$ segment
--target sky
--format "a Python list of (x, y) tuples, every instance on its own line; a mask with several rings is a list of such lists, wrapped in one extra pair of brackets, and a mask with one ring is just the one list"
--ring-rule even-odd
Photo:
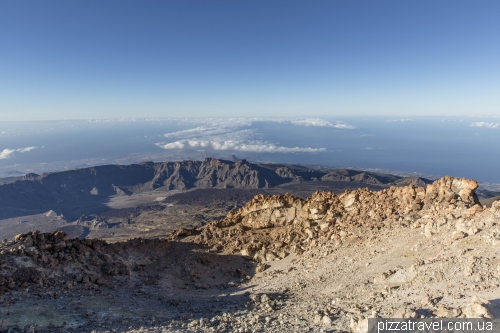
[(193, 1), (189, 0), (149, 1), (77, 1), (0, 1), (0, 121), (21, 120), (201, 116), (222, 117), (300, 116), (417, 115), (500, 115), (500, 1), (425, 0), (413, 1), (388, 0), (268, 1)]

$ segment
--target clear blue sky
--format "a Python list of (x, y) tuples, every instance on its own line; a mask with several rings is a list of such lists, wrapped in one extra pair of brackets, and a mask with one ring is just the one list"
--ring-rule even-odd
[(84, 118), (200, 116), (237, 116), (436, 115), (500, 115), (500, 1), (423, 0), (413, 1), (394, 0), (262, 1), (185, 1), (109, 1), (36, 1), (0, 1), (0, 120)]

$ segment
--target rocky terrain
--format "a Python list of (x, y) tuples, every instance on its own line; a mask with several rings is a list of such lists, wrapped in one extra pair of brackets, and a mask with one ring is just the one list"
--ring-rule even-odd
[(322, 167), (275, 164), (253, 164), (244, 160), (230, 161), (208, 158), (202, 161), (191, 161), (156, 163), (149, 162), (133, 165), (110, 165), (43, 174), (27, 174), (20, 180), (7, 179), (5, 184), (0, 186), (0, 239), (11, 238), (16, 234), (37, 230), (44, 232), (63, 231), (72, 237), (85, 237), (105, 239), (109, 241), (122, 241), (136, 237), (164, 237), (177, 228), (200, 226), (225, 216), (229, 211), (240, 207), (259, 193), (267, 195), (289, 193), (303, 199), (318, 190), (327, 190), (338, 194), (346, 189), (355, 189), (366, 186), (375, 191), (392, 185), (403, 186), (411, 184), (425, 187), (429, 180), (413, 177), (401, 177), (345, 169), (333, 170)]
[(250, 189), (271, 188), (279, 185), (315, 181), (333, 181), (352, 182), (375, 185), (407, 184), (422, 185), (430, 181), (419, 178), (404, 178), (388, 175), (381, 175), (347, 169), (322, 171), (294, 165), (262, 164), (255, 164), (242, 160), (235, 162), (209, 158), (202, 161), (165, 162), (161, 163), (147, 162), (129, 165), (109, 165), (42, 174), (27, 174), (22, 180), (0, 185), (0, 219), (43, 213), (53, 209), (58, 215), (62, 214), (69, 219), (77, 219), (83, 214), (96, 213), (110, 209), (106, 205), (110, 197), (125, 196), (151, 191), (162, 192), (200, 188), (231, 188)]
[[(62, 230), (72, 237), (101, 238), (112, 242), (125, 240), (138, 237), (148, 238), (159, 237), (165, 237), (174, 230), (183, 227), (190, 227), (203, 225), (226, 216), (229, 211), (241, 207), (259, 193), (263, 193), (267, 195), (291, 193), (295, 196), (305, 198), (320, 189), (340, 193), (347, 189), (355, 189), (366, 186), (373, 190), (381, 190), (384, 186), (372, 185), (365, 185), (357, 182), (313, 181), (309, 182), (285, 184), (271, 188), (255, 189), (217, 188), (163, 191), (159, 190), (147, 191), (125, 196), (114, 196), (109, 198), (106, 203), (106, 208), (95, 213), (89, 206), (90, 212), (81, 214), (78, 218), (72, 219), (51, 209), (40, 214), (33, 214), (0, 220), (0, 239), (11, 238), (17, 234), (37, 230), (44, 232), (52, 232), (58, 230)], [(83, 200), (82, 207), (87, 204)]]
[(490, 208), (482, 208), (475, 193), (477, 182), (445, 176), (424, 188), (411, 185), (373, 191), (362, 188), (335, 194), (327, 191), (317, 192), (305, 199), (288, 195), (258, 195), (239, 209), (232, 211), (225, 217), (205, 225), (178, 229), (165, 238), (132, 240), (110, 243), (96, 239), (72, 239), (63, 232), (48, 233), (32, 232), (19, 235), (0, 244), (0, 331), (73, 332), (332, 332), (344, 331), (363, 332), (368, 317), (496, 317), (500, 315), (500, 201), (493, 202)]

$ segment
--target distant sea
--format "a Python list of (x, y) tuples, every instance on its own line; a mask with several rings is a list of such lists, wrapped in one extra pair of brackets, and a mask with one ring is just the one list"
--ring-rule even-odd
[(106, 164), (129, 164), (144, 161), (169, 161), (210, 157), (222, 158), (232, 155), (252, 161), (374, 169), (438, 177), (444, 175), (472, 178), (481, 182), (500, 183), (500, 117), (337, 117), (333, 118), (177, 118), (155, 119), (100, 119), (53, 121), (0, 122), (0, 177), (9, 177), (23, 175), (29, 172), (39, 173)]

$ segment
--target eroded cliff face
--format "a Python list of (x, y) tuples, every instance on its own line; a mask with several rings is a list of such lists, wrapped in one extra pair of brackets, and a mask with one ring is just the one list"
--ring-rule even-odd
[(239, 210), (230, 212), (225, 218), (203, 227), (179, 230), (171, 235), (172, 239), (193, 235), (196, 243), (212, 247), (213, 251), (247, 255), (258, 261), (263, 262), (286, 256), (290, 253), (301, 253), (329, 240), (347, 241), (351, 238), (369, 234), (375, 230), (385, 227), (424, 227), (427, 234), (431, 235), (438, 228), (449, 220), (458, 219), (458, 224), (482, 210), (475, 192), (478, 185), (476, 181), (445, 176), (426, 188), (411, 185), (403, 187), (393, 187), (376, 192), (364, 188), (353, 191), (347, 191), (339, 195), (327, 191), (317, 192), (304, 200), (292, 196), (288, 194), (268, 196), (258, 195)]

